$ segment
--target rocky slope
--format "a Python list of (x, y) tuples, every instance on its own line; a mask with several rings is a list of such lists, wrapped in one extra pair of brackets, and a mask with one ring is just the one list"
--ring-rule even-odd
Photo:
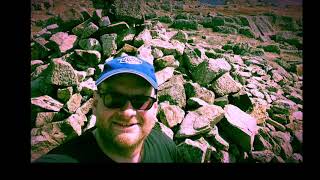
[[(157, 79), (159, 84), (159, 106), (157, 127), (174, 140), (186, 161), (204, 163), (222, 163), (245, 162), (260, 163), (279, 162), (302, 162), (303, 106), (302, 90), (303, 86), (302, 57), (302, 22), (298, 19), (273, 13), (225, 15), (211, 7), (210, 13), (192, 12), (187, 9), (208, 9), (208, 7), (187, 1), (139, 0), (129, 3), (124, 0), (115, 0), (111, 3), (101, 0), (94, 0), (88, 4), (81, 2), (81, 8), (72, 8), (66, 11), (58, 11), (63, 1), (32, 1), (33, 20), (31, 50), (31, 100), (32, 108), (31, 127), (31, 160), (35, 159), (57, 146), (81, 134), (95, 125), (95, 117), (92, 113), (92, 93), (96, 89), (94, 82), (102, 70), (104, 61), (111, 58), (128, 55), (136, 55), (147, 60), (155, 66)], [(41, 13), (51, 11), (49, 18), (39, 18)]]

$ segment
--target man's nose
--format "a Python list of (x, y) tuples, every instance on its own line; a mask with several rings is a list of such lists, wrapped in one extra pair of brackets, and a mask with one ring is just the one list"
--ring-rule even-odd
[(131, 119), (133, 115), (134, 116), (136, 115), (136, 111), (133, 107), (130, 101), (128, 101), (125, 105), (125, 106), (121, 108), (121, 114), (123, 117), (123, 118), (127, 119)]

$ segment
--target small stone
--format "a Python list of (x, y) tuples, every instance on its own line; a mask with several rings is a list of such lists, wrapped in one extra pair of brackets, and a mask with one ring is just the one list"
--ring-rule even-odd
[(46, 110), (52, 111), (59, 112), (63, 105), (63, 104), (52, 98), (50, 96), (44, 95), (39, 97), (31, 98), (31, 103), (34, 107), (35, 106), (42, 108)]
[(82, 49), (87, 50), (92, 50), (101, 51), (101, 49), (102, 49), (100, 44), (98, 40), (93, 38), (89, 38), (87, 39), (83, 39), (79, 41), (79, 45)]
[(73, 93), (73, 89), (72, 87), (68, 87), (66, 88), (58, 89), (57, 94), (57, 98), (63, 102), (67, 102), (69, 100)]
[(95, 72), (95, 68), (88, 68), (86, 72), (88, 77), (93, 76)]
[(73, 35), (68, 35), (68, 33), (63, 32), (59, 32), (51, 36), (50, 41), (46, 46), (49, 48), (53, 48), (54, 49), (59, 51), (57, 52), (64, 53), (73, 48), (76, 44), (77, 40), (77, 36)]
[(77, 93), (77, 94), (72, 95), (70, 99), (68, 101), (65, 106), (67, 108), (68, 112), (73, 113), (80, 107), (81, 103), (82, 97), (81, 95)]
[(276, 128), (281, 131), (285, 131), (286, 129), (287, 128), (283, 125), (271, 119), (269, 119), (265, 120)]
[(84, 71), (75, 71), (77, 75), (78, 79), (78, 82), (82, 82), (86, 77), (87, 73)]
[(104, 16), (100, 19), (99, 24), (99, 26), (102, 27), (106, 27), (111, 24), (110, 20), (108, 16)]

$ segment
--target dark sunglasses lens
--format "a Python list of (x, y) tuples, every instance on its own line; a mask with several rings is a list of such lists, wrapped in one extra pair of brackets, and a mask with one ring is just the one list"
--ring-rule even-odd
[(135, 96), (130, 98), (120, 95), (112, 93), (107, 93), (109, 94), (102, 94), (104, 105), (109, 108), (121, 108), (125, 106), (125, 105), (129, 100), (130, 99), (131, 104), (133, 107), (134, 108), (138, 110), (149, 110), (152, 106), (153, 104), (156, 100), (150, 97), (146, 96)]
[(143, 110), (147, 110), (151, 108), (153, 104), (153, 102), (154, 102), (152, 98), (144, 96), (138, 96), (140, 97), (136, 97), (132, 99), (132, 106), (136, 109)]
[(120, 108), (124, 106), (127, 101), (127, 99), (123, 97), (119, 96), (114, 96), (110, 94), (106, 94), (108, 95), (105, 95), (104, 99), (104, 103), (106, 107), (111, 108)]

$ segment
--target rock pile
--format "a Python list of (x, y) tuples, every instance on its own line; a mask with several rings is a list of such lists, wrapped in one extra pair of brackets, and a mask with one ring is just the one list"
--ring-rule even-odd
[[(302, 162), (303, 122), (302, 73), (297, 64), (282, 64), (280, 59), (269, 61), (258, 55), (244, 44), (227, 44), (220, 48), (204, 48), (190, 41), (189, 34), (182, 29), (196, 29), (198, 22), (202, 23), (204, 27), (216, 28), (224, 33), (238, 33), (271, 41), (268, 36), (273, 36), (273, 25), (268, 23), (265, 16), (254, 17), (250, 18), (241, 16), (233, 18), (223, 16), (203, 17), (202, 21), (195, 20), (188, 16), (177, 16), (166, 23), (174, 24), (168, 28), (155, 17), (149, 20), (140, 20), (145, 16), (139, 3), (130, 4), (134, 13), (122, 14), (125, 0), (116, 0), (113, 5), (117, 12), (111, 12), (106, 8), (96, 10), (68, 29), (62, 28), (58, 22), (49, 25), (32, 37), (31, 86), (32, 93), (31, 102), (32, 106), (31, 133), (32, 161), (57, 146), (81, 134), (95, 125), (95, 117), (92, 113), (92, 93), (96, 88), (94, 83), (102, 69), (104, 60), (120, 56), (135, 55), (146, 60), (155, 66), (159, 89), (158, 97), (159, 105), (157, 127), (175, 141), (182, 156), (186, 162), (213, 163), (254, 162), (264, 163), (271, 162)], [(265, 46), (260, 49), (277, 53), (281, 53), (277, 40), (274, 46)], [(179, 6), (164, 4), (160, 7), (171, 10)], [(252, 26), (252, 21), (259, 24), (256, 31)], [(119, 13), (117, 21), (112, 17)], [(280, 37), (280, 41), (289, 41)], [(233, 24), (240, 23), (239, 27)], [(243, 29), (240, 25), (247, 26)], [(123, 21), (127, 19), (131, 22)]]

